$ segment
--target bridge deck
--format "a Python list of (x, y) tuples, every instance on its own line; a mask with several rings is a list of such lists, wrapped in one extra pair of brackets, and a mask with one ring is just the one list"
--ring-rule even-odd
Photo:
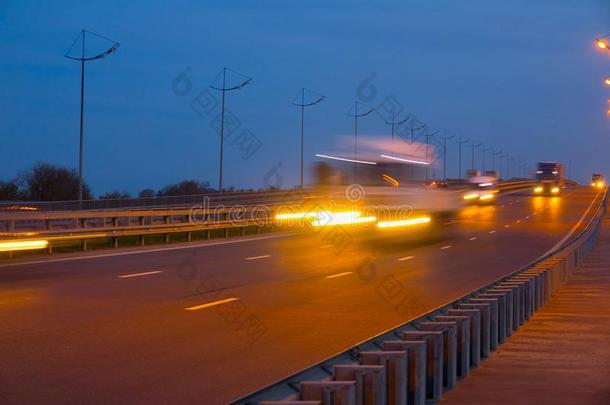
[(567, 285), (561, 290), (493, 355), (453, 390), (447, 393), (441, 402), (447, 404), (559, 404), (608, 404), (610, 399), (610, 216), (604, 222), (597, 245), (587, 258), (584, 265)]

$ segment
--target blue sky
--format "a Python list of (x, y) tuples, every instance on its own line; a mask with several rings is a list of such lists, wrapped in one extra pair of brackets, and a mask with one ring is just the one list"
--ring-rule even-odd
[[(606, 112), (610, 89), (602, 87), (602, 78), (610, 72), (610, 55), (597, 53), (591, 40), (610, 30), (610, 4), (600, 0), (497, 0), (309, 1), (305, 2), (269, 1), (64, 1), (48, 2), (3, 0), (0, 4), (0, 137), (3, 141), (0, 179), (10, 179), (39, 160), (77, 168), (80, 66), (62, 56), (82, 27), (122, 42), (117, 53), (87, 66), (85, 124), (85, 176), (96, 194), (116, 189), (133, 192), (189, 178), (217, 183), (219, 138), (210, 124), (216, 113), (203, 118), (190, 107), (192, 99), (209, 86), (224, 65), (254, 78), (250, 85), (227, 96), (227, 105), (241, 123), (232, 140), (245, 128), (259, 140), (262, 147), (245, 160), (239, 147), (227, 140), (225, 184), (240, 187), (261, 187), (265, 177), (274, 166), (287, 187), (298, 182), (299, 110), (290, 103), (302, 86), (326, 95), (324, 102), (306, 111), (307, 157), (327, 148), (341, 136), (352, 133), (353, 121), (345, 114), (358, 95), (358, 85), (373, 74), (376, 93), (373, 106), (393, 95), (407, 111), (436, 129), (473, 138), (532, 164), (540, 159), (572, 161), (575, 177), (584, 182), (594, 170), (609, 174), (610, 122)], [(361, 120), (359, 133), (387, 137), (390, 130), (378, 116), (372, 115)], [(187, 70), (192, 89), (185, 95), (176, 95), (171, 86), (176, 77)], [(457, 176), (457, 145), (448, 145), (449, 176)]]

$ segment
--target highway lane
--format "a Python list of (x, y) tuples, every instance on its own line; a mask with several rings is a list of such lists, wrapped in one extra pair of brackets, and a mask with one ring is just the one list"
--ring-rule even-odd
[[(523, 192), (502, 196), (496, 206), (465, 208), (450, 226), (450, 237), (425, 244), (353, 244), (339, 255), (327, 240), (279, 235), (270, 238), (193, 248), (151, 251), (144, 254), (121, 255), (7, 267), (0, 267), (0, 356), (4, 361), (0, 373), (0, 403), (68, 403), (117, 401), (135, 403), (200, 402), (221, 403), (273, 381), (457, 297), (520, 267), (547, 251), (571, 229), (591, 203), (593, 191), (578, 188), (559, 198), (531, 197)], [(225, 301), (216, 306), (200, 307), (215, 301)]]

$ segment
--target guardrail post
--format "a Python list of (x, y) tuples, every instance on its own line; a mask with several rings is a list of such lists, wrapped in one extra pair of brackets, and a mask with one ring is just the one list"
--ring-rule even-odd
[(480, 323), (480, 357), (485, 358), (489, 356), (490, 352), (490, 344), (491, 340), (490, 336), (491, 332), (491, 306), (487, 303), (462, 303), (458, 305), (458, 309), (471, 310), (475, 309), (480, 311), (481, 322)]
[(117, 248), (119, 247), (118, 238), (119, 237), (112, 237), (111, 239), (111, 243), (113, 248)]
[(164, 236), (164, 243), (169, 244), (170, 242), (170, 235), (169, 233), (165, 233)]
[(523, 295), (524, 299), (523, 301), (524, 307), (524, 321), (529, 320), (533, 312), (534, 290), (534, 280), (528, 277), (514, 277), (510, 279), (510, 283), (523, 283), (524, 285)]
[(478, 309), (450, 309), (446, 312), (448, 316), (466, 316), (470, 318), (470, 366), (476, 367), (480, 364), (482, 351), (481, 343), (482, 345), (482, 311)]
[(386, 382), (385, 367), (380, 365), (350, 365), (340, 364), (334, 366), (334, 377), (335, 381), (356, 381), (356, 404), (382, 404), (386, 403)]
[(433, 319), (438, 322), (454, 322), (457, 326), (457, 356), (456, 373), (459, 378), (463, 378), (470, 373), (470, 349), (471, 343), (470, 339), (471, 319), (469, 316), (451, 316), (445, 315), (443, 316), (437, 316)]
[(488, 291), (477, 296), (477, 298), (490, 299), (498, 299), (498, 339), (498, 343), (501, 344), (506, 340), (508, 334), (509, 324), (508, 318), (512, 316), (512, 309), (513, 305), (512, 300), (512, 295), (511, 291), (499, 292)]
[(53, 249), (52, 245), (53, 245), (52, 241), (48, 241), (48, 244), (46, 250), (47, 254), (51, 254), (53, 253)]
[(513, 330), (517, 330), (520, 325), (525, 321), (525, 303), (526, 287), (524, 283), (520, 283), (508, 281), (504, 281), (495, 287), (505, 289), (509, 288), (513, 290), (514, 295), (513, 302), (514, 306), (513, 315)]
[(356, 391), (356, 381), (301, 381), (300, 393), (301, 399), (306, 401), (319, 400), (324, 404), (345, 405), (355, 405)]
[(185, 238), (187, 242), (191, 242), (192, 238), (192, 236), (191, 232), (185, 232)]
[(407, 355), (407, 351), (369, 351), (360, 353), (360, 361), (362, 365), (377, 365), (384, 366), (386, 371), (387, 391), (386, 396), (387, 404), (404, 405), (408, 404), (407, 397), (407, 384), (408, 380)]
[(490, 351), (495, 351), (498, 345), (499, 320), (500, 308), (500, 304), (499, 299), (491, 298), (472, 298), (467, 301), (467, 303), (472, 304), (488, 304), (490, 308)]
[(457, 323), (452, 321), (448, 322), (432, 321), (434, 322), (421, 322), (419, 325), (423, 331), (439, 331), (443, 333), (443, 382), (444, 388), (449, 389), (453, 388), (457, 381)]
[(51, 230), (52, 228), (52, 220), (50, 219), (46, 219), (45, 222), (45, 229), (47, 230)]
[(530, 313), (532, 314), (539, 309), (539, 303), (542, 293), (543, 284), (542, 281), (543, 281), (539, 274), (535, 273), (527, 272), (524, 272), (513, 278), (513, 279), (517, 281), (522, 280), (526, 281), (529, 280), (531, 284), (531, 304)]
[(396, 340), (394, 341), (384, 341), (382, 344), (382, 350), (390, 352), (401, 351), (407, 353), (407, 380), (407, 390), (408, 404), (419, 405), (426, 405), (426, 370), (427, 344), (423, 341), (412, 341)]
[(427, 346), (426, 377), (426, 389), (427, 399), (437, 401), (441, 398), (443, 390), (443, 333), (435, 331), (403, 331), (403, 340), (408, 341), (421, 341), (425, 342)]
[(513, 331), (514, 325), (514, 312), (516, 307), (515, 304), (515, 291), (509, 288), (505, 288), (493, 287), (488, 290), (484, 295), (493, 294), (502, 294), (506, 295), (506, 312), (504, 334), (504, 338), (511, 336)]
[(81, 240), (81, 247), (83, 251), (87, 251), (88, 246), (87, 241), (88, 240), (85, 239)]

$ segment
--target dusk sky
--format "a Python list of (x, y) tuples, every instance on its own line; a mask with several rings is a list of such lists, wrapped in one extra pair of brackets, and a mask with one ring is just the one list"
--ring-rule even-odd
[[(0, 2), (0, 137), (2, 141), (0, 179), (9, 180), (38, 161), (78, 168), (80, 64), (63, 56), (83, 27), (121, 42), (118, 52), (87, 65), (85, 121), (85, 178), (96, 195), (116, 189), (135, 193), (144, 188), (156, 188), (185, 179), (195, 179), (217, 185), (219, 138), (211, 124), (218, 110), (202, 118), (191, 106), (192, 100), (212, 83), (224, 65), (253, 78), (247, 87), (227, 94), (227, 108), (239, 119), (240, 127), (228, 138), (225, 151), (225, 186), (259, 188), (272, 167), (278, 167), (285, 188), (298, 183), (299, 157), (299, 109), (290, 104), (302, 86), (326, 95), (326, 100), (306, 111), (306, 156), (310, 162), (316, 152), (330, 148), (341, 136), (353, 133), (353, 121), (346, 113), (362, 91), (359, 87), (369, 77), (376, 93), (367, 87), (369, 104), (375, 106), (391, 95), (409, 112), (435, 129), (469, 137), (506, 152), (531, 165), (540, 160), (572, 161), (574, 178), (585, 182), (593, 171), (610, 175), (610, 118), (606, 112), (610, 90), (601, 81), (610, 71), (610, 54), (596, 51), (593, 40), (610, 31), (610, 3), (606, 0), (502, 0), (305, 1), (108, 1), (102, 2), (68, 1), (49, 2), (5, 0)], [(389, 127), (374, 113), (360, 120), (360, 134), (389, 138)], [(246, 129), (260, 141), (260, 148), (246, 158), (234, 140)], [(457, 177), (457, 144), (449, 143), (449, 177)], [(186, 71), (192, 86), (190, 90), (180, 87), (177, 93), (175, 79)]]

